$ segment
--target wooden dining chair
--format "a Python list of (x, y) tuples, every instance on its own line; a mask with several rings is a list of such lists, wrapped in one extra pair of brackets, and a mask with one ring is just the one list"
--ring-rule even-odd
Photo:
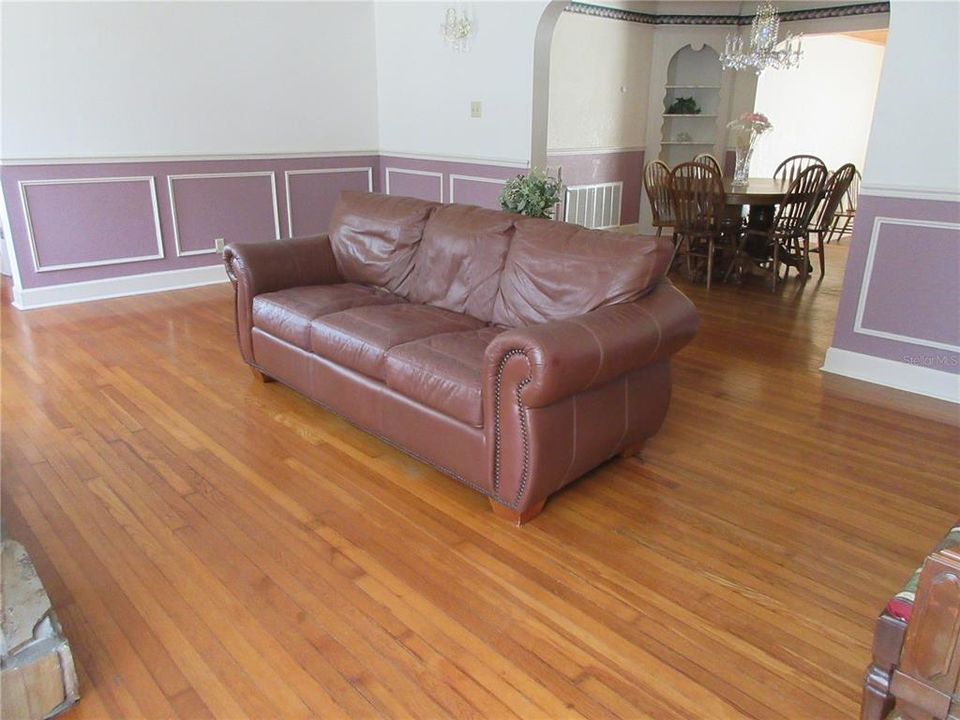
[(694, 157), (693, 162), (707, 165), (715, 169), (718, 175), (722, 178), (723, 174), (721, 166), (715, 157), (709, 153), (700, 153)]
[(643, 181), (645, 190), (651, 207), (652, 217), (652, 225), (657, 228), (656, 236), (661, 236), (664, 228), (667, 227), (672, 229), (675, 225), (675, 221), (669, 188), (669, 181), (670, 169), (666, 164), (658, 160), (649, 162), (644, 171)]
[(844, 235), (852, 233), (853, 223), (856, 213), (862, 178), (859, 171), (855, 169), (852, 181), (842, 199), (840, 207), (836, 214), (834, 223), (826, 240), (827, 244), (835, 239), (838, 244)]
[[(805, 271), (809, 263), (810, 253), (819, 254), (820, 278), (825, 275), (825, 257), (824, 248), (837, 219), (837, 213), (857, 171), (853, 164), (849, 163), (842, 166), (828, 177), (825, 182), (821, 198), (816, 208), (799, 253), (802, 257), (802, 280), (806, 279)], [(816, 247), (810, 247), (811, 239), (815, 239)]]
[(797, 249), (801, 247), (820, 199), (827, 176), (826, 168), (821, 164), (813, 164), (798, 175), (791, 183), (770, 227), (766, 229), (748, 228), (741, 234), (740, 249), (751, 237), (760, 238), (767, 248), (767, 258), (764, 262), (768, 264), (772, 282), (772, 290), (776, 291), (782, 255), (791, 264), (797, 264), (804, 280), (807, 274), (807, 261)]
[(784, 179), (791, 183), (804, 171), (810, 167), (816, 165), (825, 166), (824, 162), (818, 157), (811, 155), (798, 154), (787, 158), (778, 166), (774, 172), (774, 179)]
[(688, 162), (676, 166), (669, 174), (669, 187), (675, 220), (675, 232), (678, 247), (686, 260), (688, 275), (693, 276), (692, 259), (703, 259), (706, 267), (706, 288), (711, 288), (715, 254), (724, 245), (728, 237), (724, 230), (725, 208), (725, 193), (720, 173), (708, 165), (696, 162)]

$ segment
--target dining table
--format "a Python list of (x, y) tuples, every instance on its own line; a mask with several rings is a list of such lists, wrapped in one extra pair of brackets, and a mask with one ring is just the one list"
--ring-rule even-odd
[(733, 209), (749, 205), (748, 226), (753, 229), (764, 230), (769, 229), (773, 221), (776, 207), (784, 198), (789, 187), (789, 180), (784, 178), (749, 178), (746, 184), (738, 185), (733, 185), (733, 178), (723, 178), (724, 189), (726, 198), (726, 204), (733, 213), (741, 215)]
[[(748, 207), (746, 227), (753, 230), (764, 232), (770, 229), (774, 221), (777, 207), (787, 194), (790, 184), (788, 178), (749, 178), (745, 184), (734, 184), (732, 178), (726, 177), (723, 181), (728, 217), (739, 219), (743, 214), (744, 205)], [(744, 247), (745, 252), (758, 262), (763, 262), (769, 259), (770, 247), (760, 236), (748, 236), (748, 241)], [(781, 263), (791, 266), (799, 266), (801, 258), (790, 252), (788, 248), (783, 248), (781, 252)]]

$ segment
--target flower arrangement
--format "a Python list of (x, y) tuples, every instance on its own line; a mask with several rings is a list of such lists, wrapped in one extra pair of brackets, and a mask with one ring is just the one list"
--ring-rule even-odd
[(756, 138), (773, 129), (773, 125), (764, 113), (752, 112), (744, 112), (738, 119), (731, 122), (727, 125), (728, 129), (732, 129), (736, 147), (749, 147)]
[(745, 112), (738, 119), (729, 123), (727, 127), (732, 131), (736, 153), (736, 163), (733, 181), (734, 185), (746, 185), (749, 177), (749, 166), (756, 141), (761, 136), (774, 128), (766, 115), (756, 112)]
[(503, 210), (540, 218), (550, 218), (554, 208), (560, 201), (564, 187), (559, 176), (555, 178), (549, 175), (546, 171), (535, 168), (526, 175), (521, 174), (507, 181), (499, 197), (500, 204)]

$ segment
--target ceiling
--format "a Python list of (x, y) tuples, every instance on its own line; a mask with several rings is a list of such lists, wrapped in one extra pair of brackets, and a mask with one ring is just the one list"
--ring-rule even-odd
[(888, 29), (884, 28), (882, 29), (855, 31), (841, 33), (844, 35), (868, 43), (885, 46), (887, 42)]

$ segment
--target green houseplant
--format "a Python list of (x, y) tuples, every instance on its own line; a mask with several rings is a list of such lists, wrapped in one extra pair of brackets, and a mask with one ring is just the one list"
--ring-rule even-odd
[(559, 176), (555, 178), (543, 170), (534, 168), (526, 175), (521, 174), (507, 181), (499, 197), (500, 204), (503, 210), (539, 218), (550, 218), (555, 207), (560, 201), (564, 187)]

